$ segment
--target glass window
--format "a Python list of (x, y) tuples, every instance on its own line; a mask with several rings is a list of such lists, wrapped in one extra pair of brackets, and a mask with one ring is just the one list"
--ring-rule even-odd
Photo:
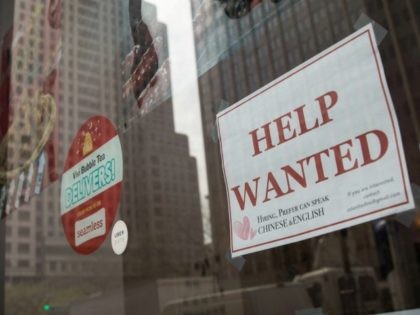
[(379, 314), (400, 312), (420, 313), (420, 145), (419, 80), (420, 76), (419, 7), (418, 0), (213, 0), (101, 0), (65, 1), (18, 0), (0, 2), (0, 253), (0, 314), (267, 314)]

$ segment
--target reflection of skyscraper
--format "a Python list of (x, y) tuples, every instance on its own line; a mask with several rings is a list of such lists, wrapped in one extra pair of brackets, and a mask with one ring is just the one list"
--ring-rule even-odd
[[(123, 148), (125, 176), (120, 214), (129, 224), (130, 244), (135, 250), (127, 250), (126, 275), (151, 275), (152, 269), (155, 277), (185, 275), (191, 271), (193, 265), (203, 254), (203, 239), (196, 162), (189, 154), (187, 136), (175, 134), (171, 101), (167, 100), (146, 117), (133, 123), (121, 137)], [(130, 29), (124, 29), (123, 13), (128, 14), (123, 5), (118, 5), (111, 1), (90, 1), (66, 2), (62, 3), (62, 28), (63, 32), (58, 95), (59, 100), (58, 131), (58, 169), (61, 170), (71, 142), (80, 125), (89, 117), (100, 114), (107, 116), (117, 124), (121, 121), (120, 110), (122, 88), (120, 62), (120, 34), (125, 33), (121, 38), (128, 39), (125, 35)], [(20, 206), (17, 212), (8, 218), (6, 251), (7, 255), (6, 272), (10, 281), (28, 277), (57, 276), (76, 276), (80, 277), (105, 274), (114, 267), (117, 257), (112, 255), (108, 244), (104, 244), (98, 252), (88, 257), (77, 255), (71, 250), (64, 238), (60, 215), (60, 182), (56, 181), (28, 204)], [(164, 43), (158, 51), (159, 63), (165, 62), (168, 58), (166, 26), (156, 21), (156, 10), (152, 5), (143, 4), (143, 16), (154, 36), (160, 36)], [(50, 41), (43, 42), (41, 16), (32, 16), (33, 7), (23, 0), (15, 3), (17, 17), (27, 16), (34, 24), (33, 34), (28, 35), (21, 44), (26, 46), (36, 36), (37, 46), (50, 46)], [(27, 56), (20, 58), (18, 54), (13, 63), (36, 62)], [(39, 3), (37, 7), (43, 13), (46, 9), (45, 3)], [(36, 51), (36, 58), (47, 58), (41, 51)], [(29, 89), (23, 81), (21, 88), (18, 84), (15, 89)], [(22, 76), (22, 80), (26, 80), (25, 73), (16, 72), (15, 76)], [(32, 68), (43, 71), (42, 63)], [(20, 21), (25, 26), (26, 18)], [(127, 42), (123, 42), (123, 47), (127, 48)]]
[[(62, 39), (63, 43), (62, 60), (60, 67), (60, 103), (60, 127), (59, 136), (60, 142), (59, 153), (60, 171), (67, 156), (69, 146), (81, 124), (93, 115), (103, 115), (116, 122), (117, 110), (121, 93), (118, 87), (122, 84), (117, 74), (119, 68), (117, 60), (118, 52), (118, 21), (116, 12), (118, 7), (114, 1), (82, 1), (74, 2), (62, 1), (63, 16), (62, 29), (63, 34)], [(46, 275), (65, 275), (78, 274), (82, 276), (88, 276), (112, 269), (113, 261), (109, 252), (101, 251), (95, 255), (84, 257), (73, 253), (65, 240), (60, 215), (60, 185), (56, 184), (47, 192), (42, 194), (36, 209), (40, 209), (48, 204), (49, 211), (45, 211), (41, 214), (45, 229), (43, 233), (44, 241), (46, 245), (43, 264)], [(109, 255), (107, 259), (100, 259), (101, 255)], [(109, 243), (102, 246), (110, 251)]]
[[(7, 158), (2, 168), (9, 173), (17, 173), (8, 179), (7, 192), (6, 213), (18, 207), (20, 212), (13, 214), (6, 219), (6, 272), (8, 279), (15, 278), (23, 278), (36, 275), (39, 270), (39, 264), (37, 252), (37, 246), (40, 239), (36, 230), (38, 214), (33, 210), (34, 200), (27, 204), (33, 195), (39, 193), (44, 183), (55, 179), (55, 175), (50, 177), (46, 171), (48, 162), (45, 152), (41, 153), (48, 145), (46, 141), (50, 138), (50, 144), (53, 145), (55, 115), (50, 115), (44, 111), (45, 107), (42, 100), (46, 96), (44, 89), (49, 74), (56, 73), (57, 62), (61, 43), (59, 30), (52, 28), (47, 19), (47, 3), (28, 3), (24, 1), (15, 1), (13, 21), (11, 28), (13, 35), (11, 54), (11, 65), (10, 98), (5, 105), (9, 106), (11, 123), (6, 135), (2, 138), (2, 146), (7, 143)], [(48, 106), (54, 113), (56, 109), (54, 98), (58, 85), (54, 78), (48, 88), (49, 99)], [(50, 162), (55, 163), (55, 155), (52, 149), (50, 157)], [(55, 166), (50, 169), (51, 175), (56, 172)], [(44, 117), (47, 122), (48, 126), (40, 122)], [(36, 23), (40, 20), (46, 23)]]
[[(55, 37), (47, 33), (45, 25), (49, 21), (44, 17), (48, 9), (46, 1), (30, 2), (21, 0), (15, 2), (15, 29), (20, 30), (22, 35), (17, 43), (13, 57), (14, 92), (20, 97), (36, 94), (35, 88), (29, 83), (33, 81), (33, 85), (39, 84), (36, 78), (45, 72), (55, 62), (59, 62), (58, 111), (58, 131), (57, 135), (58, 169), (61, 171), (70, 144), (79, 126), (88, 118), (94, 115), (103, 114), (115, 121), (121, 93), (117, 58), (118, 20), (115, 13), (117, 6), (113, 1), (94, 1), (62, 2), (62, 37)], [(7, 224), (8, 237), (7, 274), (12, 277), (51, 275), (51, 276), (90, 275), (97, 270), (97, 259), (78, 256), (72, 252), (64, 238), (60, 216), (60, 185), (59, 181), (51, 185), (29, 204), (21, 206), (17, 212), (8, 219)], [(102, 266), (106, 271), (111, 260), (107, 260)], [(58, 50), (58, 54), (51, 55), (50, 50)], [(59, 47), (57, 43), (62, 43), (61, 52)], [(24, 51), (22, 56), (18, 51)]]
[[(241, 99), (354, 31), (353, 24), (366, 7), (378, 11), (377, 21), (382, 24), (385, 16), (390, 20), (391, 9), (386, 1), (318, 1), (314, 0), (282, 1), (278, 3), (263, 2), (252, 9), (250, 13), (239, 19), (228, 19), (220, 3), (192, 0), (196, 51), (203, 125), (204, 124), (206, 157), (208, 173), (218, 175), (209, 177), (210, 203), (213, 241), (216, 252), (221, 256), (228, 250), (229, 242), (227, 202), (220, 162), (219, 148), (215, 140), (215, 117), (217, 112)], [(242, 278), (244, 284), (289, 279), (297, 274), (303, 273), (313, 268), (314, 256), (320, 257), (318, 251), (322, 246), (318, 238), (246, 256), (247, 260)], [(371, 266), (378, 269), (378, 261), (372, 229), (370, 223), (350, 229), (347, 238), (351, 265)], [(413, 150), (417, 144), (413, 135), (409, 135), (411, 127), (407, 127), (406, 135), (403, 139), (410, 151), (407, 157), (411, 173), (418, 176), (418, 150), (414, 155)], [(403, 27), (401, 20), (408, 21), (414, 19), (412, 4), (400, 4), (395, 4), (395, 19), (399, 21), (399, 26)], [(404, 105), (404, 97), (400, 98), (402, 90), (393, 89), (394, 82), (391, 86), (391, 93), (399, 99), (395, 103), (398, 112), (410, 110), (409, 101)], [(321, 238), (331, 238), (333, 243), (339, 244), (334, 249), (335, 256), (340, 256), (340, 234), (334, 233)], [(336, 261), (326, 256), (322, 265), (341, 267), (344, 263), (341, 257)], [(397, 81), (396, 69), (390, 65), (385, 65), (390, 81)], [(399, 67), (399, 71), (406, 72), (413, 80), (416, 75), (415, 71), (406, 66), (405, 70)], [(418, 55), (418, 50), (409, 50), (406, 43), (406, 58), (404, 62), (408, 63), (409, 55)], [(396, 37), (395, 28), (393, 32), (381, 47), (390, 46), (389, 40)], [(410, 115), (400, 115), (405, 117), (402, 121), (407, 121)], [(416, 41), (412, 38), (406, 41), (412, 44)], [(416, 93), (412, 91), (411, 98), (415, 98)]]
[[(204, 251), (196, 163), (195, 159), (189, 156), (188, 149), (188, 140), (186, 136), (174, 133), (172, 104), (168, 101), (162, 104), (141, 121), (133, 125), (122, 137), (124, 149), (126, 153), (124, 195), (121, 212), (129, 227), (131, 247), (127, 251), (124, 257), (126, 275), (157, 277), (188, 275), (192, 270), (193, 263), (202, 257)], [(134, 141), (138, 145), (132, 145)]]
[[(325, 4), (315, 1), (287, 1), (278, 3), (263, 2), (252, 9), (250, 13), (239, 19), (229, 19), (220, 4), (196, 0), (192, 2), (199, 79), (200, 97), (205, 134), (205, 141), (207, 168), (209, 173), (218, 172), (218, 176), (209, 177), (211, 218), (213, 240), (216, 252), (222, 256), (228, 249), (229, 243), (227, 203), (220, 163), (218, 144), (214, 140), (215, 114), (226, 106), (234, 103), (345, 36), (352, 31), (352, 21), (357, 18), (359, 7), (355, 2), (331, 1)], [(260, 281), (265, 273), (267, 281), (283, 280), (290, 279), (293, 275), (304, 272), (310, 268), (312, 259), (310, 240), (298, 244), (250, 255), (245, 266), (244, 275), (245, 284), (257, 274), (256, 282)], [(328, 10), (333, 10), (335, 14), (329, 14)]]
[[(420, 135), (420, 113), (418, 109), (418, 103), (420, 99), (420, 92), (418, 88), (420, 76), (419, 58), (412, 58), (420, 55), (419, 40), (416, 36), (419, 26), (418, 1), (383, 1), (363, 0), (362, 4), (367, 15), (386, 29), (388, 33), (379, 47), (385, 73), (398, 119), (409, 173), (410, 181), (418, 185), (420, 181), (420, 155), (419, 151)], [(406, 226), (398, 222), (389, 220), (384, 222), (380, 232), (385, 234), (389, 240), (388, 257), (390, 261), (380, 262), (391, 265), (384, 278), (389, 284), (391, 295), (390, 301), (396, 309), (420, 307), (419, 295), (417, 293), (420, 286), (420, 276), (418, 267), (420, 263), (420, 249), (413, 239), (411, 230)], [(378, 243), (378, 250), (384, 245)]]
[[(420, 135), (420, 113), (419, 108), (420, 92), (418, 88), (420, 80), (420, 59), (413, 56), (420, 56), (420, 44), (418, 36), (419, 26), (419, 1), (382, 1), (364, 0), (366, 13), (381, 25), (389, 32), (379, 47), (384, 66), (385, 72), (399, 122), (410, 179), (412, 183), (420, 184), (420, 155), (419, 151)], [(420, 265), (420, 249), (413, 239), (411, 230), (399, 222), (388, 221), (382, 227), (382, 233), (386, 233), (389, 241), (390, 264), (393, 268), (389, 268), (386, 278), (390, 285), (392, 303), (396, 309), (420, 307), (420, 299), (417, 293), (420, 286), (420, 275), (418, 266)]]
[[(160, 100), (156, 99), (153, 107), (157, 106), (153, 111), (129, 125), (125, 133), (121, 136), (125, 161), (124, 168), (124, 194), (121, 207), (121, 214), (128, 224), (130, 236), (130, 245), (124, 257), (125, 267), (124, 272), (127, 277), (133, 276), (154, 278), (184, 276), (188, 275), (193, 270), (193, 263), (200, 259), (204, 253), (203, 234), (198, 186), (197, 164), (194, 158), (189, 156), (188, 137), (175, 132), (171, 98), (159, 104)], [(159, 67), (167, 66), (168, 50), (166, 25), (157, 21), (156, 8), (143, 1), (142, 8), (142, 15), (154, 39), (160, 37), (163, 42), (157, 52), (159, 60)]]

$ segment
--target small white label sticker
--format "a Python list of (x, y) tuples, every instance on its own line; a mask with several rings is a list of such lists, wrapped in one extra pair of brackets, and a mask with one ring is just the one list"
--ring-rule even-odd
[(78, 246), (96, 237), (104, 235), (106, 231), (105, 226), (106, 225), (105, 218), (105, 207), (94, 213), (94, 214), (83, 219), (75, 222), (75, 245)]
[(120, 220), (115, 223), (115, 224), (112, 231), (112, 235), (111, 240), (112, 248), (115, 254), (117, 255), (121, 255), (125, 250), (127, 246), (128, 240), (128, 231), (127, 226), (124, 221)]

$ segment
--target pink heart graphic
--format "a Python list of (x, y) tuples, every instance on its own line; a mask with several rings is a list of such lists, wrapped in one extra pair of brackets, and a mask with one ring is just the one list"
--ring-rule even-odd
[(256, 231), (255, 231), (251, 228), (249, 219), (246, 215), (241, 222), (236, 220), (233, 224), (233, 230), (236, 235), (243, 240), (253, 239), (256, 235)]
[(250, 237), (251, 241), (255, 236), (256, 235), (256, 231), (252, 229), (251, 228)]

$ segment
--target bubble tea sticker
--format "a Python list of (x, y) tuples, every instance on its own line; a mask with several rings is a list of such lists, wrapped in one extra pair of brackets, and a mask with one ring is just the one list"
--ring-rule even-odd
[(70, 147), (65, 165), (62, 179), (60, 204), (62, 223), (67, 240), (71, 246), (77, 253), (87, 255), (98, 249), (105, 239), (112, 226), (120, 200), (123, 175), (123, 163), (120, 139), (112, 122), (103, 116), (94, 116), (86, 121), (79, 129)]

